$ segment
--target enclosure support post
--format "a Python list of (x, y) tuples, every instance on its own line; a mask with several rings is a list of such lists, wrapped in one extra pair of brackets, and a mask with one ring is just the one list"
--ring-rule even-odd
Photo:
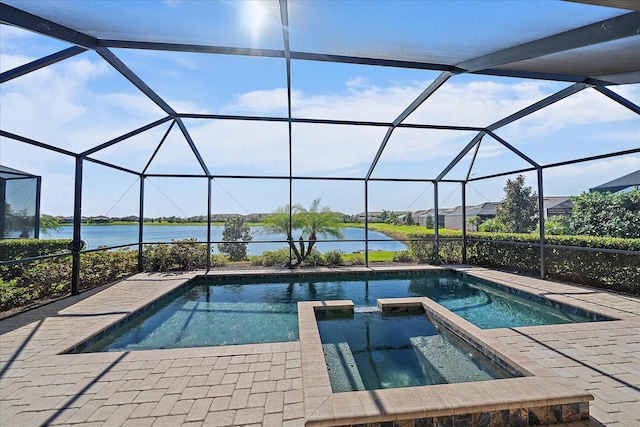
[(39, 240), (40, 226), (40, 217), (41, 187), (41, 183), (42, 179), (39, 175), (36, 179), (36, 191), (35, 210), (34, 219), (35, 217), (34, 232), (34, 238)]
[(434, 181), (434, 241), (435, 261), (434, 261), (436, 265), (440, 264), (439, 253), (439, 219), (438, 196), (438, 181)]
[(80, 259), (80, 254), (83, 244), (81, 237), (81, 213), (82, 191), (83, 165), (83, 157), (77, 155), (76, 159), (75, 172), (74, 203), (73, 241), (71, 245), (72, 257), (71, 291), (72, 296), (79, 294)]
[(143, 249), (143, 242), (144, 220), (144, 184), (145, 176), (141, 174), (140, 177), (139, 202), (139, 218), (138, 241), (138, 264), (137, 268), (138, 272), (142, 272), (144, 268)]
[(538, 167), (537, 169), (538, 189), (539, 216), (540, 244), (540, 279), (546, 279), (545, 252), (545, 225), (544, 227), (545, 220), (544, 201), (543, 178), (543, 172), (542, 168)]
[(368, 217), (369, 217), (368, 212), (368, 187), (369, 181), (365, 179), (365, 236), (365, 266), (369, 268), (369, 254), (368, 250), (369, 250), (368, 227), (368, 222), (369, 224)]
[(208, 195), (207, 232), (207, 247), (206, 266), (206, 270), (209, 271), (211, 267), (211, 226), (212, 204), (212, 178), (208, 176)]
[(467, 218), (466, 211), (466, 181), (462, 183), (462, 243), (462, 263), (466, 265), (467, 259), (467, 245), (466, 222)]
[(2, 179), (0, 181), (0, 198), (1, 202), (0, 209), (0, 239), (4, 238), (6, 230), (5, 229), (6, 205), (6, 180)]

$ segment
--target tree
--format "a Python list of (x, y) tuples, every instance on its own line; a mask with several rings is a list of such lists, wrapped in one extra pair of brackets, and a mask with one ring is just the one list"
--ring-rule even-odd
[(301, 257), (297, 247), (293, 241), (292, 233), (294, 229), (299, 229), (299, 225), (296, 216), (302, 208), (299, 204), (294, 206), (286, 205), (277, 208), (274, 213), (264, 218), (263, 222), (266, 224), (262, 227), (262, 232), (265, 234), (284, 234), (291, 250), (294, 254), (299, 263), (301, 261)]
[(223, 243), (219, 243), (218, 246), (219, 251), (227, 256), (232, 261), (239, 261), (247, 259), (247, 241), (251, 241), (252, 239), (250, 228), (245, 222), (244, 217), (231, 217), (226, 220), (222, 235)]
[(386, 217), (385, 223), (393, 225), (399, 225), (400, 221), (399, 216), (396, 212), (392, 211), (389, 211), (387, 218)]
[[(279, 207), (271, 216), (264, 218), (265, 225), (262, 231), (269, 234), (285, 234), (288, 243), (296, 259), (296, 264), (301, 264), (311, 253), (319, 235), (328, 235), (339, 239), (344, 238), (339, 228), (340, 220), (339, 214), (334, 213), (327, 207), (320, 207), (320, 199), (315, 199), (308, 211), (300, 205), (287, 206)], [(301, 232), (300, 236), (297, 241), (298, 245), (297, 247), (292, 235), (294, 230)]]
[(584, 193), (579, 196), (572, 197), (573, 205), (572, 212), (569, 222), (569, 226), (571, 234), (599, 236), (604, 237), (640, 238), (640, 190), (636, 189), (625, 193), (606, 193), (596, 192)]
[(496, 215), (496, 219), (504, 225), (504, 231), (510, 233), (528, 233), (535, 230), (539, 216), (538, 201), (537, 193), (532, 191), (531, 187), (524, 187), (525, 176), (519, 175), (515, 180), (508, 180), (504, 188), (505, 193), (505, 197), (498, 206)]
[(432, 215), (427, 215), (425, 218), (425, 227), (428, 229), (433, 229), (435, 228), (435, 224), (434, 219)]
[(62, 226), (57, 218), (53, 216), (44, 214), (40, 216), (40, 220), (39, 227), (40, 231), (46, 235), (50, 235), (52, 231), (60, 232)]
[(27, 209), (15, 210), (9, 203), (5, 203), (5, 216), (4, 220), (5, 222), (4, 226), (5, 238), (15, 232), (19, 232), (19, 238), (29, 238), (34, 229), (35, 223), (35, 217), (28, 214)]
[(310, 254), (317, 240), (317, 235), (330, 236), (339, 239), (343, 239), (343, 235), (339, 226), (339, 219), (336, 213), (332, 212), (329, 207), (320, 207), (320, 199), (315, 199), (308, 211), (303, 210), (299, 215), (301, 219), (303, 233), (301, 237), (307, 238), (309, 244), (306, 254), (301, 250), (301, 254), (304, 260), (305, 256)]
[(411, 211), (410, 213), (409, 211), (405, 216), (405, 224), (408, 225), (414, 225), (414, 222)]

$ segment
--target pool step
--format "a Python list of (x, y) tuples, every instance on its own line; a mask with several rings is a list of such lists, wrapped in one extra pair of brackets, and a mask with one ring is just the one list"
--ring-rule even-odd
[(323, 350), (333, 392), (355, 391), (366, 390), (349, 345), (345, 342), (332, 343), (322, 344)]
[(441, 334), (430, 336), (412, 337), (411, 342), (420, 360), (424, 363), (423, 367), (426, 375), (433, 381), (433, 384), (446, 383), (456, 383), (472, 381), (481, 381), (494, 379), (491, 375), (479, 368), (471, 356), (458, 348), (445, 337)]

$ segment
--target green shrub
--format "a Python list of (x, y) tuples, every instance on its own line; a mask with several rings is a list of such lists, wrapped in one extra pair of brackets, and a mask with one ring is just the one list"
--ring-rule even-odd
[(0, 260), (14, 260), (61, 253), (70, 252), (69, 247), (72, 241), (69, 239), (53, 239), (49, 240), (29, 239), (8, 239), (4, 240), (0, 240)]
[(207, 249), (207, 245), (199, 242), (194, 238), (177, 241), (173, 240), (171, 244), (156, 244), (146, 245), (143, 252), (143, 260), (144, 269), (148, 271), (170, 271), (174, 270), (183, 271), (206, 268)]
[[(619, 254), (602, 251), (588, 251), (547, 247), (552, 245), (640, 251), (640, 239), (607, 238), (588, 236), (560, 236), (546, 236), (545, 269), (548, 277), (593, 286), (636, 294), (640, 293), (640, 256), (635, 254)], [(469, 232), (467, 244), (467, 263), (469, 264), (520, 272), (537, 276), (540, 272), (540, 259), (539, 236), (532, 234)], [(435, 252), (432, 232), (409, 234), (409, 252), (416, 261), (422, 263), (435, 262)], [(446, 240), (447, 237), (461, 237), (461, 231), (442, 230), (439, 245), (439, 258), (442, 263), (462, 263), (462, 242), (458, 240)]]
[(283, 248), (272, 251), (264, 251), (261, 256), (259, 256), (252, 258), (252, 262), (254, 265), (265, 266), (285, 266), (290, 264), (290, 256), (288, 248)]
[(326, 265), (333, 266), (337, 266), (342, 265), (344, 264), (343, 253), (341, 250), (332, 250), (330, 251), (329, 251), (324, 254), (324, 258)]
[(352, 265), (364, 265), (365, 263), (365, 259), (364, 255), (358, 254), (350, 257), (349, 262)]
[(406, 251), (402, 251), (394, 253), (393, 258), (392, 257), (393, 262), (403, 263), (414, 262), (414, 259), (409, 250)]
[[(619, 254), (602, 251), (587, 251), (575, 249), (556, 248), (548, 247), (550, 245), (640, 251), (640, 239), (607, 238), (588, 236), (546, 236), (545, 261), (545, 271), (550, 278), (636, 294), (640, 293), (640, 256), (635, 254)], [(540, 253), (538, 236), (529, 234), (506, 234), (470, 233), (470, 239), (468, 243), (468, 263), (473, 264), (516, 271), (536, 275), (540, 273)], [(522, 243), (525, 245), (517, 245), (513, 243)], [(502, 240), (507, 243), (497, 241)]]
[(4, 311), (11, 308), (23, 305), (31, 300), (31, 287), (28, 286), (22, 287), (18, 285), (18, 280), (14, 279), (6, 281), (0, 278), (0, 310)]
[[(4, 311), (16, 307), (27, 305), (42, 299), (59, 297), (69, 293), (71, 286), (72, 256), (64, 256), (0, 267), (0, 310)], [(137, 272), (138, 252), (130, 249), (93, 251), (80, 254), (80, 266), (79, 289), (84, 290), (105, 284)], [(188, 270), (206, 267), (206, 245), (197, 243), (192, 238), (170, 245), (156, 244), (148, 245), (143, 253), (146, 268), (153, 271)], [(225, 266), (228, 261), (223, 255), (213, 255), (211, 259), (211, 267)], [(27, 247), (21, 243), (20, 247)]]
[(82, 253), (80, 259), (80, 289), (82, 290), (91, 288), (105, 284), (126, 276), (131, 275), (137, 272), (138, 252), (133, 250), (124, 249), (109, 251), (110, 250)]
[(496, 218), (490, 218), (485, 221), (478, 226), (479, 232), (485, 232), (500, 233), (504, 232), (505, 228), (504, 224)]
[(9, 309), (29, 304), (38, 300), (62, 296), (70, 291), (71, 273), (71, 257), (67, 256), (23, 263), (7, 267), (0, 267), (0, 285), (2, 292), (0, 310), (5, 311)]
[(229, 261), (224, 255), (216, 254), (212, 254), (210, 257), (210, 265), (212, 268), (219, 267), (223, 267), (227, 265)]
[[(433, 233), (416, 233), (407, 235), (411, 241), (408, 242), (409, 248), (409, 252), (412, 258), (419, 263), (432, 263), (436, 262), (435, 244)], [(440, 234), (439, 249), (439, 261), (442, 263), (461, 263), (463, 258), (462, 255), (462, 242), (459, 240), (448, 240), (446, 239), (460, 238), (462, 235), (461, 231), (447, 230)]]
[(421, 234), (408, 234), (408, 238), (412, 241), (408, 241), (409, 247), (409, 252), (412, 259), (419, 263), (431, 263), (435, 262), (435, 250), (433, 238), (433, 235), (420, 233)]
[(450, 264), (458, 264), (463, 262), (463, 248), (461, 240), (441, 240), (439, 243), (439, 258), (441, 263)]
[(307, 254), (305, 258), (302, 263), (302, 265), (307, 266), (314, 266), (325, 265), (325, 260), (322, 254), (315, 248), (313, 248), (311, 252), (312, 253)]

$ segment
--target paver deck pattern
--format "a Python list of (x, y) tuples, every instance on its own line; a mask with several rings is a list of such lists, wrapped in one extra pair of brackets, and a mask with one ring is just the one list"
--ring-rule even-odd
[[(0, 426), (74, 425), (118, 426), (235, 425), (302, 426), (305, 421), (305, 391), (303, 387), (300, 342), (198, 348), (81, 354), (61, 354), (201, 272), (167, 274), (142, 274), (72, 297), (0, 321)], [(640, 299), (607, 292), (474, 267), (451, 266), (458, 270), (620, 319), (604, 322), (490, 330), (484, 337), (508, 345), (555, 372), (562, 383), (583, 388), (596, 398), (590, 405), (591, 421), (570, 424), (574, 426), (640, 426)]]

